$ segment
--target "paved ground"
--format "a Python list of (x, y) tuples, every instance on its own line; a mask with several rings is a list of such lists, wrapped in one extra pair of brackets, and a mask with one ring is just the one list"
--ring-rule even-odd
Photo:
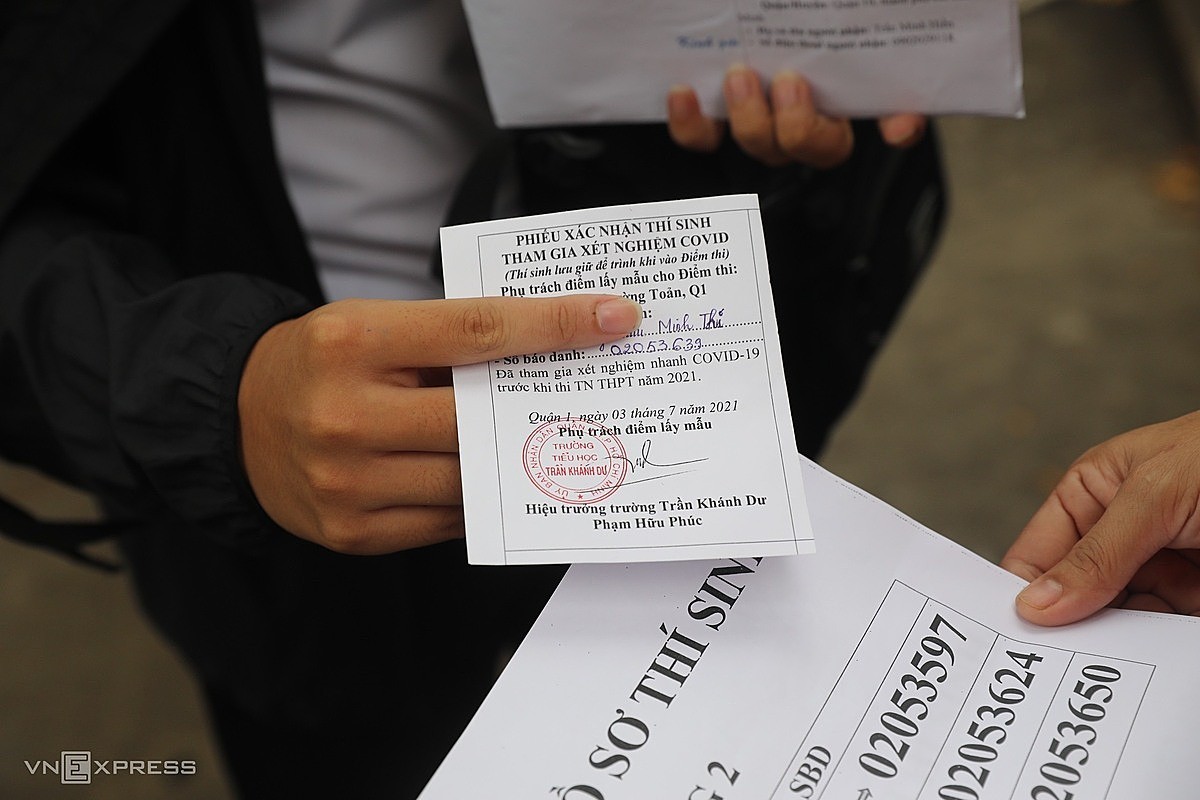
[(986, 557), (997, 558), (1066, 466), (1086, 448), (1121, 431), (1200, 408), (1200, 231), (1197, 227), (1195, 141), (1186, 93), (1150, 5), (1061, 3), (1043, 7), (1025, 18), (1027, 120), (950, 119), (944, 122), (954, 210), (943, 247), (873, 371), (867, 390), (836, 436), (824, 460), (828, 467)]
[[(840, 429), (825, 459), (826, 466), (991, 559), (998, 556), (1064, 467), (1085, 447), (1123, 430), (1200, 407), (1200, 237), (1192, 111), (1150, 4), (1064, 2), (1041, 7), (1025, 19), (1028, 120), (951, 119), (943, 124), (956, 206), (943, 248), (877, 363), (861, 400)], [(122, 580), (92, 573), (35, 552), (0, 541), (0, 798), (220, 798), (228, 796), (191, 685), (174, 656), (146, 629)], [(52, 760), (68, 749), (91, 749), (98, 759), (195, 759), (199, 775), (188, 779), (106, 778), (86, 788), (61, 786), (53, 775), (30, 775), (24, 761)], [(23, 473), (0, 469), (0, 485), (56, 513), (87, 512), (85, 499), (59, 496)]]

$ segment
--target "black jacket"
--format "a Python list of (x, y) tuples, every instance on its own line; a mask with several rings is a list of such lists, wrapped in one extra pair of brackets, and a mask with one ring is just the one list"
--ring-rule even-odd
[(276, 166), (250, 4), (239, 2), (186, 3), (181, 0), (36, 0), (7, 4), (0, 48), (0, 386), (0, 452), (97, 493), (109, 514), (125, 525), (166, 518), (232, 541), (260, 537), (267, 527), (240, 469), (237, 448), (236, 394), (242, 362), (262, 331), (321, 302), (314, 269)]

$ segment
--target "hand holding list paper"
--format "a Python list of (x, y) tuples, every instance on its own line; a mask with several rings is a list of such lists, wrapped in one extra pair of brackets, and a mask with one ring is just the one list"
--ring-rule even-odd
[(803, 468), (813, 522), (822, 542), (820, 554), (806, 558), (745, 558), (696, 563), (575, 566), (568, 574), (484, 704), (421, 797), (436, 800), (483, 796), (591, 800), (670, 798), (745, 800), (1193, 800), (1196, 796), (1192, 723), (1200, 714), (1195, 665), (1200, 661), (1200, 619), (1109, 609), (1080, 624), (1049, 630), (1018, 619), (1011, 603), (1020, 581), (809, 463)]
[(663, 121), (668, 90), (678, 84), (692, 85), (708, 115), (724, 116), (720, 83), (732, 63), (742, 62), (767, 78), (786, 68), (801, 74), (813, 85), (818, 109), (834, 116), (878, 116), (896, 113), (976, 113), (1015, 116), (1024, 114), (1017, 0), (622, 0), (582, 3), (557, 0), (464, 0), (494, 117), (501, 126)]
[(516, 357), (454, 369), (468, 554), (471, 563), (497, 564), (664, 560), (810, 553), (813, 548), (790, 415), (756, 196), (737, 196), (594, 209), (444, 228), (441, 244), (448, 297), (510, 296), (529, 297), (585, 292), (623, 294), (642, 304), (643, 325), (626, 338), (594, 348)]

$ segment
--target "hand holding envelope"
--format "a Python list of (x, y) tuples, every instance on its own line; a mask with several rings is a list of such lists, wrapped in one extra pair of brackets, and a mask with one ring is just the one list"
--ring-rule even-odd
[[(770, 166), (797, 162), (820, 168), (834, 167), (849, 157), (854, 147), (853, 130), (847, 118), (826, 116), (817, 110), (810, 84), (795, 72), (785, 71), (775, 75), (766, 91), (758, 74), (741, 64), (731, 67), (724, 80), (723, 89), (729, 123), (704, 115), (694, 89), (687, 86), (672, 86), (668, 100), (668, 128), (674, 141), (684, 148), (704, 152), (714, 152), (724, 138), (727, 126), (730, 135), (747, 154)], [(895, 114), (880, 119), (879, 126), (884, 141), (895, 147), (910, 146), (920, 140), (926, 125), (925, 117), (915, 114)]]
[(788, 72), (804, 76), (820, 112), (831, 117), (868, 117), (907, 114), (977, 113), (1016, 116), (1024, 114), (1017, 0), (789, 0), (785, 2), (742, 0), (609, 0), (603, 3), (563, 3), (558, 0), (465, 0), (464, 4), (495, 120), (502, 127), (664, 120), (663, 98), (677, 85), (694, 87), (704, 114), (715, 119), (728, 116), (722, 86), (727, 69), (740, 63), (766, 77)]

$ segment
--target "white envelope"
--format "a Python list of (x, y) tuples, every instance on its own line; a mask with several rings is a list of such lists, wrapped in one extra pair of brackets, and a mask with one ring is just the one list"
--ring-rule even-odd
[(899, 112), (1023, 115), (1022, 74), (1017, 0), (758, 0), (607, 0), (587, 3), (558, 0), (463, 0), (494, 116), (501, 127), (583, 123), (663, 121), (669, 88), (679, 83), (693, 86), (708, 114), (724, 116), (721, 82), (729, 65), (741, 61), (767, 78), (786, 68), (804, 75), (813, 86), (818, 107), (827, 113), (845, 116), (875, 116)]

